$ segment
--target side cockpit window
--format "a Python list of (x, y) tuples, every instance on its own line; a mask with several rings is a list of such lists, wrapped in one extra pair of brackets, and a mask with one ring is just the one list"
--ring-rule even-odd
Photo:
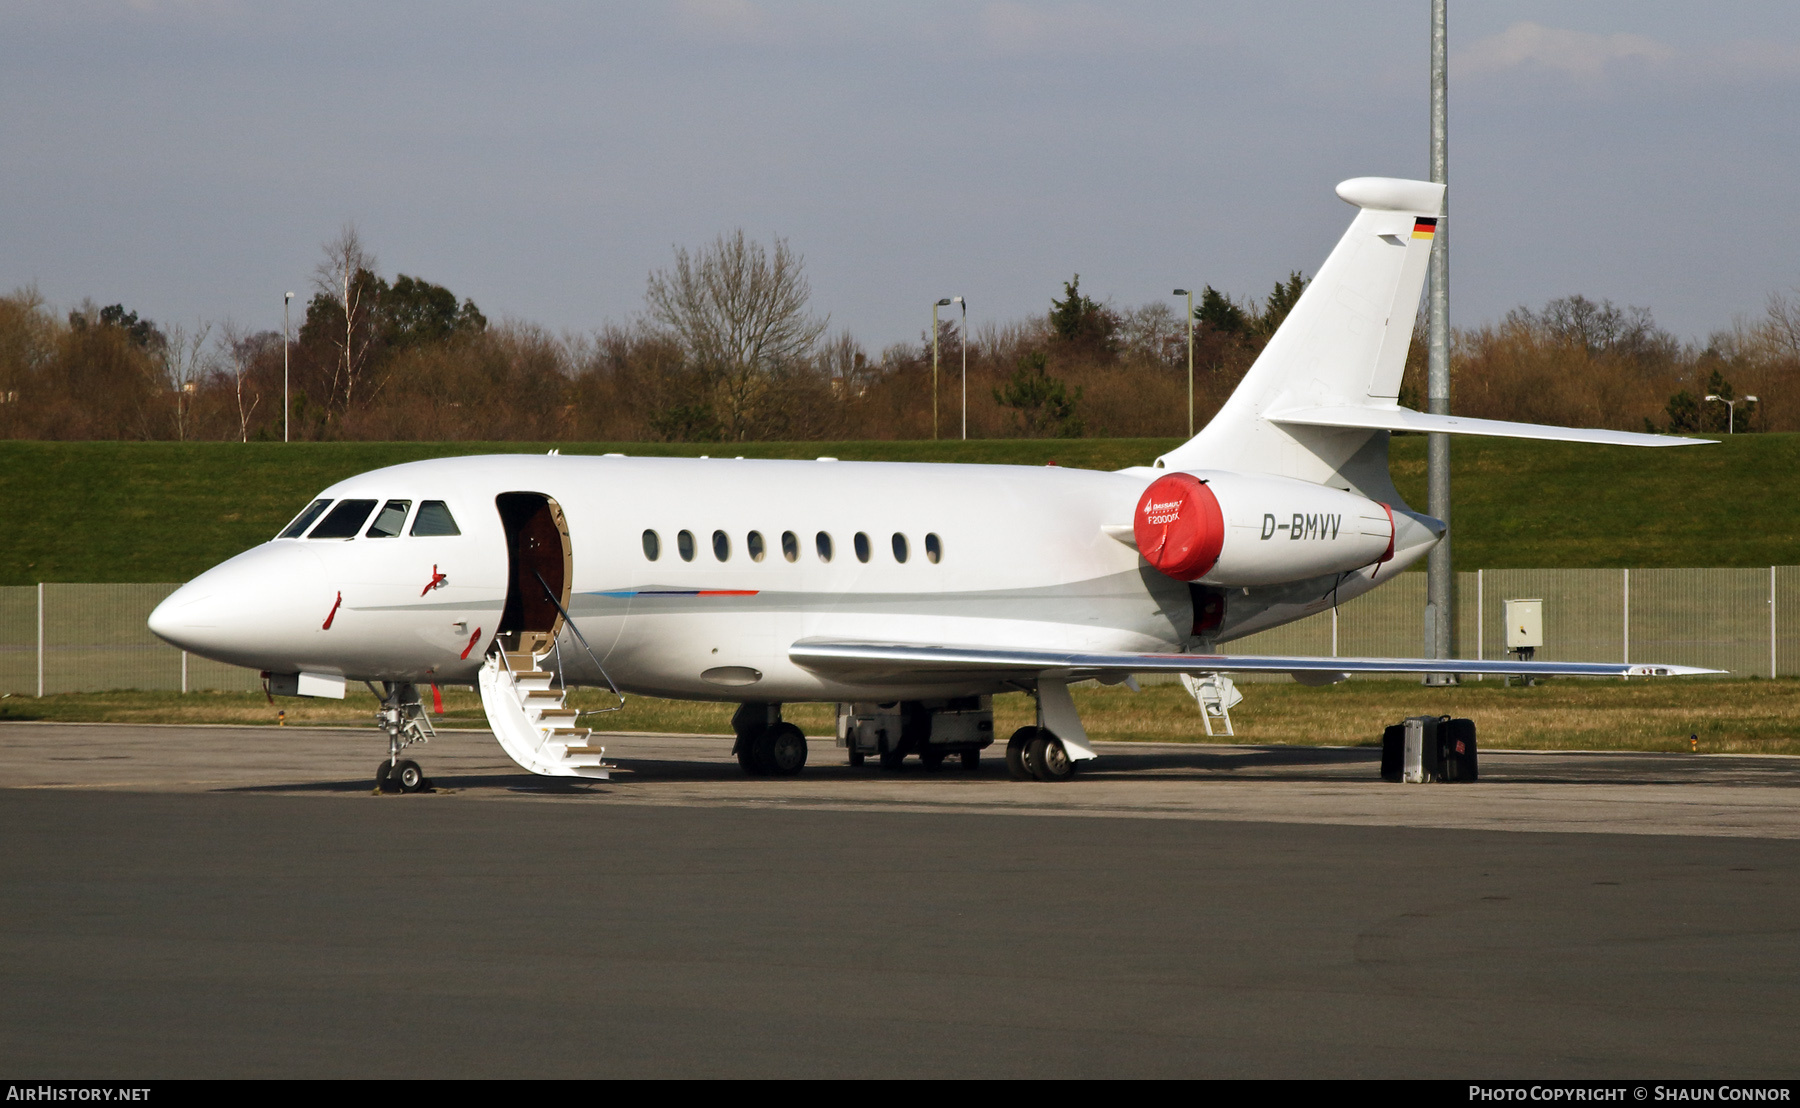
[(364, 537), (374, 538), (395, 537), (401, 534), (411, 503), (405, 500), (389, 500), (377, 515)]
[(460, 531), (452, 515), (445, 502), (428, 500), (421, 503), (410, 531), (411, 536), (430, 537), (460, 535)]
[(278, 534), (277, 538), (296, 538), (303, 534), (310, 525), (315, 522), (330, 504), (331, 500), (327, 498), (316, 500), (305, 509), (285, 528)]
[(308, 539), (352, 539), (358, 534), (377, 502), (372, 499), (348, 499), (340, 501), (308, 535)]

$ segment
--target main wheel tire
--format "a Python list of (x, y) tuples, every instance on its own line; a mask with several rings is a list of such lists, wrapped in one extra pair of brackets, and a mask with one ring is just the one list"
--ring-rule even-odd
[(1046, 782), (1060, 782), (1069, 780), (1075, 774), (1075, 763), (1069, 756), (1061, 741), (1048, 732), (1041, 732), (1039, 737), (1032, 742), (1027, 759), (1032, 772), (1038, 780)]
[(784, 722), (769, 729), (758, 743), (759, 750), (766, 750), (765, 759), (769, 770), (773, 775), (794, 776), (801, 772), (806, 762), (808, 748), (805, 736), (797, 726)]
[(774, 762), (773, 749), (775, 736), (775, 728), (766, 728), (755, 736), (748, 744), (759, 775), (772, 775), (776, 773)]
[(966, 771), (978, 771), (981, 763), (981, 750), (969, 750), (960, 753), (962, 768)]
[(756, 754), (756, 738), (744, 738), (738, 742), (736, 750), (736, 757), (745, 773), (750, 776), (759, 776), (764, 775), (765, 771)]
[(936, 771), (940, 769), (947, 757), (947, 753), (941, 750), (929, 748), (919, 753), (920, 760), (925, 769), (929, 771)]
[(863, 765), (865, 761), (865, 756), (864, 752), (852, 746), (848, 752), (848, 759), (850, 767), (859, 767)]
[(429, 783), (425, 777), (421, 768), (416, 762), (409, 760), (401, 760), (393, 766), (389, 779), (404, 793), (417, 793), (429, 788)]
[(880, 765), (883, 770), (896, 771), (902, 768), (905, 757), (904, 751), (893, 749), (887, 746), (884, 739), (880, 752), (879, 759)]
[(1027, 756), (1031, 742), (1036, 738), (1038, 733), (1036, 727), (1024, 727), (1015, 732), (1009, 740), (1006, 751), (1006, 759), (1009, 776), (1014, 780), (1020, 781), (1033, 780), (1034, 776), (1027, 763)]
[(391, 776), (393, 765), (391, 761), (385, 759), (379, 764), (375, 778), (375, 788), (382, 792), (393, 792), (397, 787)]

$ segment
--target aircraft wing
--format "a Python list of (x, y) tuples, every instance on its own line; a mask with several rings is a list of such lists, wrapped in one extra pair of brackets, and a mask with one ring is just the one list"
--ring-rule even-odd
[(1440, 673), (1500, 676), (1660, 677), (1722, 673), (1726, 671), (1687, 666), (1629, 663), (1442, 660), (1424, 659), (1067, 651), (903, 643), (802, 640), (790, 647), (790, 659), (805, 668), (831, 673), (848, 680), (873, 682), (962, 676), (1014, 674), (1027, 678), (1048, 677), (1071, 681), (1110, 675), (1223, 672), (1288, 673), (1303, 683), (1328, 683), (1350, 674), (1417, 674)]
[(1572, 428), (1426, 413), (1396, 406), (1345, 406), (1281, 410), (1267, 413), (1266, 418), (1275, 423), (1426, 433), (1446, 433), (1647, 447), (1659, 447), (1716, 444), (1716, 440), (1694, 439), (1668, 435), (1585, 428)]

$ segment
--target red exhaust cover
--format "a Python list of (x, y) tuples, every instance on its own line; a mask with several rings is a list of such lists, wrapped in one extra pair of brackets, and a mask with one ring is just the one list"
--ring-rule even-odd
[(1194, 580), (1204, 575), (1215, 565), (1224, 544), (1224, 522), (1218, 502), (1204, 482), (1186, 473), (1170, 473), (1156, 480), (1143, 493), (1134, 515), (1133, 530), (1140, 554), (1155, 568), (1178, 580)]

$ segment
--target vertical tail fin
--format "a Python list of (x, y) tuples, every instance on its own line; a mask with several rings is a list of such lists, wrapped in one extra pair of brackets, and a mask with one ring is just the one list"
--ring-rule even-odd
[(1337, 195), (1360, 209), (1349, 228), (1226, 404), (1202, 432), (1158, 461), (1157, 465), (1183, 469), (1212, 468), (1268, 473), (1355, 488), (1384, 501), (1393, 496), (1386, 465), (1387, 432), (1363, 429), (1282, 425), (1264, 418), (1272, 410), (1329, 406), (1392, 405), (1397, 397), (1443, 195), (1441, 184), (1389, 178), (1355, 178), (1337, 186)]

